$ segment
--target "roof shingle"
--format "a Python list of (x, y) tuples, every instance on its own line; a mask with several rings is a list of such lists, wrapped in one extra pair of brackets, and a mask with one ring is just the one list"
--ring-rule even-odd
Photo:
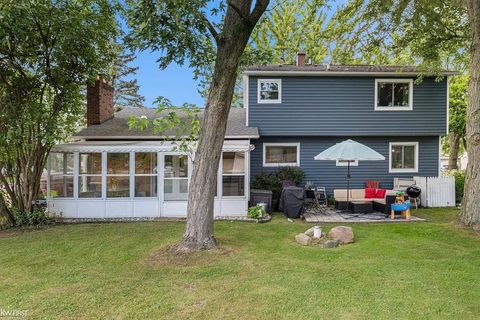
[[(128, 119), (132, 116), (138, 117), (145, 116), (149, 119), (159, 118), (164, 116), (172, 110), (166, 110), (159, 114), (156, 109), (146, 108), (133, 108), (131, 109), (125, 109), (115, 113), (114, 117), (99, 125), (93, 125), (83, 129), (74, 135), (75, 138), (96, 139), (108, 138), (113, 139), (118, 139), (125, 138), (130, 139), (138, 137), (148, 139), (160, 139), (163, 138), (152, 132), (152, 127), (150, 126), (144, 131), (128, 128)], [(250, 137), (254, 138), (259, 136), (257, 127), (246, 127), (246, 109), (240, 108), (231, 108), (227, 122), (226, 137), (230, 138), (243, 137)], [(203, 118), (203, 109), (201, 109), (199, 117)], [(175, 135), (173, 131), (166, 135)]]

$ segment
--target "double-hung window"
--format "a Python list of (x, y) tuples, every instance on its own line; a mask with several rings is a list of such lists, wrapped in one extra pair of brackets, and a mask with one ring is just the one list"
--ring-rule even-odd
[(258, 86), (257, 90), (258, 92), (258, 96), (257, 103), (281, 103), (281, 98), (282, 88), (281, 79), (258, 79)]
[(263, 166), (266, 167), (291, 166), (300, 166), (300, 143), (263, 143)]
[(74, 183), (73, 168), (74, 158), (73, 153), (51, 153), (49, 160), (50, 162), (50, 197), (54, 198), (58, 198), (73, 197), (74, 189)]
[(107, 198), (126, 198), (130, 196), (129, 177), (130, 169), (129, 171), (130, 157), (130, 153), (107, 153), (107, 169), (106, 173), (107, 185)]
[(418, 172), (418, 142), (391, 142), (390, 145), (390, 172), (409, 172), (413, 173)]
[(102, 198), (102, 153), (80, 153), (79, 156), (79, 177), (78, 175), (79, 182), (78, 186), (79, 198)]
[(135, 155), (135, 197), (157, 197), (157, 153), (153, 152), (136, 152)]
[(164, 201), (186, 201), (188, 198), (188, 157), (185, 155), (165, 155), (164, 160)]
[(406, 111), (413, 110), (413, 79), (375, 79), (375, 111)]
[(222, 169), (222, 196), (245, 196), (245, 152), (223, 152)]

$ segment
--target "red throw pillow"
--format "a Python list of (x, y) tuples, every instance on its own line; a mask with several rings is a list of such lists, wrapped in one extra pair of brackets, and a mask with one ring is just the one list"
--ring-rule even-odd
[(386, 189), (376, 189), (376, 198), (384, 198), (386, 193)]
[(374, 188), (365, 188), (365, 198), (375, 198), (376, 196), (376, 189)]

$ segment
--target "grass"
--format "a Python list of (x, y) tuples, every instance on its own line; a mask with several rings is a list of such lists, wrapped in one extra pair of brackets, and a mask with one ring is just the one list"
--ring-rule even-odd
[(65, 225), (39, 230), (22, 232), (0, 231), (0, 309), (28, 309), (29, 318), (94, 319), (110, 318), (123, 319), (191, 318), (196, 319), (309, 319), (337, 318), (344, 319), (477, 319), (480, 313), (480, 237), (467, 230), (460, 229), (452, 223), (458, 213), (456, 209), (424, 209), (413, 213), (429, 219), (427, 223), (393, 224), (353, 224), (356, 240), (354, 244), (332, 249), (298, 246), (293, 237), (310, 226), (299, 222), (289, 223), (279, 215), (266, 225), (241, 222), (219, 222), (215, 224), (216, 234), (222, 246), (222, 250), (194, 255), (190, 259), (173, 257), (159, 250), (175, 243), (181, 236), (184, 224), (180, 222), (151, 222)]

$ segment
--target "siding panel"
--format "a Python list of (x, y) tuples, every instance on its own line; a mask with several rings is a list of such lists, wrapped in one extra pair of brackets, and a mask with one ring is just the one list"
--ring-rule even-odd
[[(249, 80), (249, 126), (258, 127), (261, 136), (298, 136), (371, 136), (386, 135), (390, 136), (409, 135), (437, 136), (446, 134), (446, 108), (447, 80), (437, 82), (432, 78), (425, 78), (421, 84), (413, 86), (413, 111), (374, 111), (374, 99), (375, 77), (302, 77), (298, 76), (280, 77), (265, 77), (251, 76)], [(258, 78), (282, 78), (282, 104), (257, 104), (257, 82)]]
[[(386, 160), (382, 161), (359, 161), (358, 167), (351, 167), (351, 173), (352, 177), (351, 184), (352, 188), (364, 188), (365, 180), (375, 180), (380, 181), (381, 188), (393, 188), (393, 177), (432, 176), (438, 176), (439, 153), (439, 149), (438, 137), (427, 137), (352, 137), (352, 139), (368, 146), (385, 156)], [(333, 189), (338, 188), (346, 188), (346, 179), (347, 167), (337, 167), (334, 161), (319, 161), (313, 160), (314, 156), (331, 146), (346, 139), (339, 137), (307, 137), (263, 137), (257, 140), (251, 140), (255, 147), (251, 154), (251, 179), (253, 180), (255, 176), (263, 170), (269, 172), (276, 170), (276, 168), (267, 167), (263, 167), (262, 159), (263, 147), (264, 142), (300, 142), (300, 163), (302, 168), (306, 173), (305, 181), (311, 181), (317, 186), (323, 186), (327, 187), (327, 191), (330, 195)], [(388, 152), (389, 146), (389, 142), (395, 142), (397, 141), (408, 142), (415, 141), (419, 141), (419, 169), (418, 173), (389, 173), (389, 156)]]

